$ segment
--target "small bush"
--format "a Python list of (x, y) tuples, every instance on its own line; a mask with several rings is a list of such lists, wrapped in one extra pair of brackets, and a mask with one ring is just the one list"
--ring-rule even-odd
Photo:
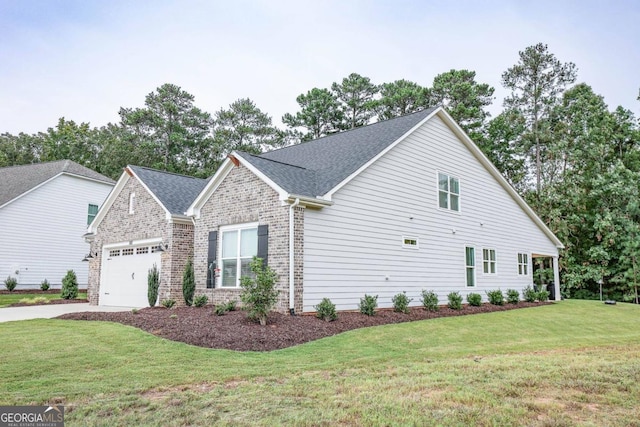
[(407, 297), (406, 292), (402, 292), (395, 295), (392, 299), (393, 306), (395, 312), (401, 312), (399, 313), (409, 314), (409, 304), (413, 299)]
[(504, 296), (501, 290), (497, 289), (499, 290), (488, 291), (487, 294), (490, 303), (494, 305), (502, 306), (504, 303)]
[(156, 264), (154, 263), (151, 269), (148, 270), (148, 302), (150, 307), (154, 307), (158, 299), (158, 290), (160, 282), (159, 279), (159, 271)]
[(463, 299), (459, 292), (450, 292), (448, 295), (448, 307), (451, 309), (457, 310), (461, 310), (462, 308), (462, 303)]
[(369, 295), (365, 294), (364, 298), (360, 299), (359, 309), (361, 313), (366, 315), (371, 316), (375, 315), (375, 310), (377, 307), (377, 303), (378, 295), (374, 296)]
[(225, 304), (219, 304), (215, 306), (214, 310), (214, 314), (218, 316), (221, 316), (227, 313), (228, 312), (227, 305)]
[(506, 292), (506, 298), (508, 303), (513, 304), (518, 304), (520, 300), (520, 295), (518, 291), (514, 289), (508, 289)]
[(172, 299), (165, 299), (161, 301), (161, 305), (166, 308), (169, 309), (173, 307), (176, 303), (176, 301)]
[(173, 319), (177, 319), (178, 318), (177, 314), (173, 314), (169, 316), (169, 317)]
[(194, 273), (193, 262), (191, 258), (189, 258), (185, 266), (183, 274), (183, 285), (182, 287), (184, 300), (186, 305), (190, 307), (193, 303), (193, 301), (195, 290), (195, 278)]
[(314, 307), (316, 311), (316, 317), (322, 320), (329, 321), (333, 321), (337, 319), (336, 306), (327, 298), (323, 298), (319, 304)]
[(548, 301), (549, 297), (549, 292), (546, 290), (544, 289), (537, 292), (537, 294), (536, 299), (540, 302), (544, 302)]
[(130, 311), (135, 315), (138, 314), (139, 310), (140, 309), (134, 308)]
[(437, 294), (431, 291), (422, 290), (421, 297), (421, 301), (423, 305), (426, 310), (435, 312), (439, 310), (439, 302)]
[(270, 266), (264, 266), (262, 258), (254, 257), (250, 265), (251, 271), (255, 274), (255, 279), (245, 276), (241, 277), (240, 281), (242, 292), (240, 297), (243, 303), (243, 307), (248, 313), (249, 319), (258, 320), (263, 327), (267, 324), (267, 318), (268, 314), (275, 305), (277, 301), (277, 297), (279, 293), (275, 286), (277, 278), (277, 274)]
[(538, 297), (538, 293), (535, 291), (531, 285), (529, 285), (523, 289), (523, 296), (525, 301), (528, 302), (534, 302), (536, 301)]
[(237, 302), (236, 300), (231, 300), (226, 303), (226, 307), (227, 311), (234, 311), (236, 310)]
[(17, 279), (10, 276), (8, 276), (7, 279), (5, 279), (4, 283), (7, 290), (10, 292), (14, 291), (17, 285)]
[(482, 297), (480, 294), (476, 293), (469, 293), (466, 298), (469, 305), (474, 306), (481, 306), (482, 302)]
[(202, 307), (207, 304), (208, 300), (208, 297), (205, 295), (198, 295), (200, 296), (196, 296), (193, 300), (193, 305), (196, 307)]
[(76, 274), (73, 270), (69, 270), (65, 276), (62, 280), (61, 298), (65, 299), (75, 299), (78, 294), (78, 286)]
[(41, 282), (40, 288), (42, 291), (46, 291), (50, 289), (50, 284), (46, 278)]

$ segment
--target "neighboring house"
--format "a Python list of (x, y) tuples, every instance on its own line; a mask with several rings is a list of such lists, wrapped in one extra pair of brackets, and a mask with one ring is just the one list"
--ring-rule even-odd
[(161, 272), (159, 294), (161, 299), (172, 298), (182, 302), (181, 286), (183, 270), (187, 259), (193, 252), (193, 220), (184, 214), (194, 199), (206, 185), (206, 180), (129, 165), (125, 170), (89, 228), (87, 240), (91, 242), (90, 278), (88, 292), (89, 302), (94, 304), (138, 307), (147, 306), (147, 282), (148, 270), (155, 264)]
[(68, 159), (51, 162), (0, 168), (0, 278), (0, 282), (11, 276), (18, 280), (19, 288), (39, 288), (40, 283), (46, 278), (54, 287), (59, 287), (66, 272), (71, 269), (75, 271), (80, 287), (88, 284), (88, 264), (82, 261), (89, 251), (89, 247), (82, 238), (87, 226), (97, 214), (99, 207), (113, 187), (115, 181)]
[[(562, 244), (515, 191), (443, 108), (438, 107), (258, 155), (236, 152), (231, 154), (183, 212), (194, 223), (192, 253), (186, 247), (186, 241), (167, 244), (166, 252), (194, 257), (197, 293), (207, 294), (214, 303), (240, 298), (239, 278), (248, 273), (248, 264), (254, 255), (264, 258), (278, 274), (278, 311), (311, 312), (323, 297), (330, 298), (340, 310), (354, 310), (365, 294), (378, 295), (379, 307), (390, 307), (392, 296), (405, 290), (418, 306), (421, 289), (434, 290), (444, 304), (450, 291), (481, 293), (486, 300), (485, 290), (514, 288), (520, 290), (532, 283), (533, 257), (549, 257), (553, 260), (555, 297), (559, 300), (558, 251)], [(164, 266), (160, 277), (172, 296), (181, 293), (181, 280), (174, 270), (165, 274)], [(96, 247), (105, 258), (105, 248)], [(103, 288), (97, 281), (92, 286)]]

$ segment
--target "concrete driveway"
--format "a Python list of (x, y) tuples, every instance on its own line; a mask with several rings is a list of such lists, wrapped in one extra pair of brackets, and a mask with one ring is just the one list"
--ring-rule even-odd
[(24, 307), (14, 307), (0, 308), (0, 322), (16, 321), (23, 320), (43, 318), (53, 318), (64, 314), (89, 311), (96, 312), (107, 312), (130, 311), (133, 307), (122, 307), (100, 306), (90, 305), (87, 303), (71, 303), (69, 304), (62, 304), (40, 305)]

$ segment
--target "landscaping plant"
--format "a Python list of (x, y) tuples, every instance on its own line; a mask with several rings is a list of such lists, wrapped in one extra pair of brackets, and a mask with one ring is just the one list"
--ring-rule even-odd
[(501, 290), (497, 289), (499, 290), (487, 291), (487, 295), (490, 303), (494, 305), (502, 306), (504, 303), (504, 296)]
[(438, 303), (439, 303), (437, 294), (435, 292), (431, 291), (422, 290), (421, 296), (422, 303), (425, 309), (429, 311), (434, 311), (432, 312), (438, 311), (439, 307)]
[(263, 266), (263, 259), (254, 256), (250, 265), (251, 271), (255, 274), (255, 279), (245, 276), (241, 277), (240, 284), (242, 291), (240, 298), (243, 303), (243, 307), (248, 313), (248, 317), (253, 320), (258, 320), (261, 326), (267, 325), (267, 315), (276, 304), (279, 291), (274, 287), (278, 276), (269, 266)]
[(548, 301), (549, 297), (549, 293), (547, 290), (543, 289), (537, 292), (537, 294), (536, 299), (540, 302), (544, 302)]
[(525, 301), (528, 302), (534, 302), (536, 301), (538, 297), (538, 293), (535, 291), (531, 285), (529, 285), (523, 289), (523, 296)]
[(196, 296), (193, 300), (193, 305), (196, 307), (202, 307), (207, 304), (208, 300), (208, 297), (205, 295), (198, 295), (200, 296)]
[(75, 299), (78, 294), (78, 286), (76, 274), (73, 270), (68, 270), (68, 271), (62, 281), (61, 298), (66, 299)]
[(42, 291), (46, 291), (49, 290), (50, 286), (50, 285), (47, 279), (45, 278), (41, 283), (40, 288)]
[(165, 299), (161, 301), (161, 305), (166, 308), (172, 308), (176, 303), (176, 301), (172, 299)]
[(17, 279), (10, 276), (8, 276), (7, 279), (5, 279), (4, 283), (7, 290), (10, 292), (14, 291), (17, 285)]
[(474, 306), (481, 306), (482, 302), (482, 298), (480, 294), (471, 292), (473, 293), (468, 294), (466, 298), (469, 305)]
[(377, 301), (378, 295), (374, 296), (369, 295), (365, 294), (364, 298), (361, 299), (359, 305), (359, 309), (361, 313), (370, 316), (375, 316), (375, 310), (377, 307)]
[(316, 311), (316, 317), (322, 320), (329, 321), (333, 321), (337, 319), (336, 306), (327, 298), (323, 298), (319, 304), (314, 307)]
[(183, 285), (182, 287), (184, 300), (186, 305), (189, 306), (193, 305), (193, 301), (195, 290), (195, 278), (194, 273), (193, 262), (191, 258), (189, 258), (185, 266), (183, 276)]
[(461, 310), (462, 308), (462, 303), (463, 299), (459, 292), (450, 292), (448, 295), (448, 306), (450, 309), (457, 310)]
[(402, 292), (395, 295), (392, 299), (393, 306), (395, 312), (400, 312), (405, 314), (409, 314), (409, 304), (413, 299), (407, 297), (406, 292)]
[(156, 264), (154, 263), (151, 269), (148, 270), (148, 302), (150, 307), (154, 307), (158, 299), (159, 279), (159, 272)]
[(508, 303), (513, 304), (518, 304), (520, 299), (520, 295), (518, 291), (514, 289), (508, 289), (506, 292), (506, 298)]

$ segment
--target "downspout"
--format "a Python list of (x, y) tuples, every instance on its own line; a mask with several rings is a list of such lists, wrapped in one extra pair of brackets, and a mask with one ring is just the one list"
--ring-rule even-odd
[(294, 293), (295, 285), (295, 279), (294, 275), (295, 271), (294, 266), (294, 253), (295, 249), (294, 228), (294, 211), (295, 207), (299, 205), (301, 199), (296, 198), (295, 202), (290, 205), (289, 218), (289, 294), (290, 298), (289, 307), (289, 311), (291, 315), (295, 315), (295, 297)]

